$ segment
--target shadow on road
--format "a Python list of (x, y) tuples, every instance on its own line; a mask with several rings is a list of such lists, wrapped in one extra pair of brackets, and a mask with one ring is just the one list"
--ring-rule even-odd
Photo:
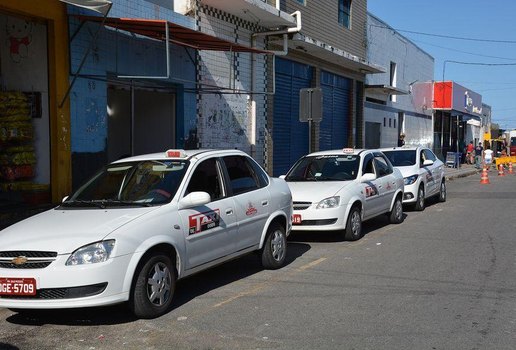
[[(41, 310), (11, 310), (17, 312), (5, 320), (14, 324), (40, 326), (48, 324), (74, 326), (89, 326), (123, 324), (138, 321), (124, 303), (113, 306), (75, 309)], [(185, 304), (199, 296), (226, 285), (250, 276), (263, 270), (258, 254), (252, 253), (242, 257), (179, 281), (175, 292), (172, 310)], [(296, 243), (288, 242), (286, 265), (290, 264), (311, 249), (310, 245), (302, 243)], [(7, 347), (10, 345), (0, 343), (0, 349), (17, 349)]]

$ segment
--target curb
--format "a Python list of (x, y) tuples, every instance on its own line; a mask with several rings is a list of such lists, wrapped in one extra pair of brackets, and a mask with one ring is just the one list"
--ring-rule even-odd
[(453, 180), (453, 179), (465, 177), (477, 174), (479, 172), (478, 169), (474, 169), (470, 170), (455, 174), (445, 175), (445, 179), (448, 180)]

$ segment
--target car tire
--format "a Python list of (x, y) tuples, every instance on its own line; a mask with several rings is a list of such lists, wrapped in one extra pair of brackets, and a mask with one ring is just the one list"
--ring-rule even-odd
[(389, 214), (389, 219), (390, 223), (394, 224), (398, 224), (402, 222), (403, 220), (403, 208), (402, 203), (401, 196), (397, 196), (395, 200), (392, 210)]
[(176, 280), (176, 271), (169, 256), (159, 252), (159, 254), (150, 256), (140, 264), (135, 273), (135, 278), (129, 303), (130, 308), (136, 317), (143, 319), (147, 319), (159, 317), (167, 312), (171, 305), (175, 288)]
[(261, 251), (261, 260), (262, 266), (266, 269), (277, 269), (283, 266), (286, 259), (287, 243), (285, 230), (282, 225), (276, 223), (272, 223), (269, 227), (264, 245)]
[(416, 202), (414, 208), (417, 211), (423, 211), (425, 208), (425, 192), (423, 186), (419, 186), (417, 193)]
[(438, 201), (441, 202), (446, 202), (447, 193), (446, 188), (446, 183), (443, 178), (442, 182), (441, 180), (440, 188), (438, 196)]
[(344, 233), (344, 239), (348, 241), (355, 241), (363, 237), (362, 228), (362, 223), (361, 214), (360, 210), (358, 206), (353, 206), (349, 212)]

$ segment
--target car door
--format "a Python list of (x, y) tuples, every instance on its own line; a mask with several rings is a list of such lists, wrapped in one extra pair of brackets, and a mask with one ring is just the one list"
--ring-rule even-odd
[(270, 202), (271, 198), (267, 188), (268, 178), (261, 168), (248, 157), (240, 155), (223, 156), (223, 162), (225, 166), (227, 173), (229, 191), (232, 195), (234, 203), (235, 213), (238, 223), (238, 235), (233, 237), (237, 252), (257, 245), (260, 243), (262, 231), (270, 214)]
[(364, 219), (368, 219), (380, 214), (382, 209), (382, 204), (380, 194), (381, 189), (382, 185), (382, 179), (379, 178), (376, 170), (374, 157), (372, 153), (370, 153), (365, 155), (363, 159), (362, 172), (362, 176), (367, 173), (371, 173), (375, 174), (376, 178), (375, 180), (360, 183), (361, 191), (364, 195)]
[(227, 195), (227, 191), (224, 185), (221, 164), (216, 157), (204, 160), (195, 167), (184, 192), (184, 196), (192, 192), (200, 191), (207, 192), (211, 197), (211, 201), (207, 204), (202, 206), (179, 210), (183, 228), (186, 238), (186, 250), (187, 254), (186, 269), (191, 269), (228, 255), (235, 250), (234, 238), (238, 231), (233, 199)]
[(422, 150), (424, 151), (425, 158), (433, 161), (433, 163), (430, 167), (431, 172), (433, 180), (433, 191), (430, 193), (434, 194), (438, 193), (440, 189), (440, 184), (444, 174), (444, 165), (435, 155), (430, 149), (426, 149)]
[(376, 153), (374, 159), (377, 172), (380, 183), (379, 190), (380, 188), (380, 212), (383, 213), (390, 211), (390, 207), (395, 193), (397, 189), (396, 178), (392, 167), (390, 163), (382, 153)]
[(425, 197), (428, 197), (434, 194), (436, 186), (434, 176), (433, 169), (433, 165), (424, 165), (424, 161), (428, 159), (424, 149), (419, 149), (419, 161), (420, 165), (421, 175), (425, 184)]

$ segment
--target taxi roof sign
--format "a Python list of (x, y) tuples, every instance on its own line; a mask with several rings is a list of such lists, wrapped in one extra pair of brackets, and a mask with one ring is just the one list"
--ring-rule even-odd
[(354, 153), (354, 149), (352, 148), (343, 148), (342, 152), (345, 153)]
[(187, 156), (185, 151), (181, 149), (170, 149), (166, 151), (166, 157), (171, 158), (186, 158)]

